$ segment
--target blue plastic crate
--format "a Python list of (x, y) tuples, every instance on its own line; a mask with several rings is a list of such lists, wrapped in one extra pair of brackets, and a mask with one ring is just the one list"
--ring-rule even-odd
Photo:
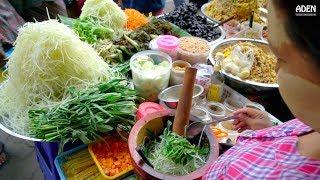
[[(54, 161), (55, 159), (58, 155), (59, 146), (59, 142), (35, 142), (35, 146), (37, 159), (39, 163), (40, 168), (44, 174), (45, 180), (59, 180), (59, 174), (55, 166)], [(79, 142), (77, 143), (67, 143), (64, 147), (64, 151), (67, 151), (74, 148), (79, 146), (83, 144)]]
[(45, 180), (58, 180), (59, 178), (58, 172), (57, 171), (54, 165), (54, 160), (58, 153), (59, 144), (55, 142), (51, 143), (47, 142), (35, 142), (35, 147), (37, 159), (41, 170), (42, 170)]
[(87, 145), (82, 145), (80, 146), (75, 148), (60, 154), (60, 155), (55, 158), (54, 163), (59, 176), (61, 180), (66, 180), (66, 178), (64, 172), (62, 168), (62, 163), (63, 163), (68, 159), (66, 158), (77, 152), (83, 149), (87, 148)]

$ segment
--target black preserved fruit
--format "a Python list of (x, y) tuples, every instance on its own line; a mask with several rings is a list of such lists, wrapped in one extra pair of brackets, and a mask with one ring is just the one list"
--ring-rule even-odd
[(221, 32), (219, 28), (214, 27), (215, 23), (207, 20), (205, 17), (196, 14), (198, 10), (196, 6), (192, 3), (185, 3), (179, 7), (174, 11), (162, 17), (164, 19), (180, 27), (180, 28), (185, 30), (192, 35), (195, 36), (203, 38), (209, 41), (213, 41), (217, 39), (221, 36)]

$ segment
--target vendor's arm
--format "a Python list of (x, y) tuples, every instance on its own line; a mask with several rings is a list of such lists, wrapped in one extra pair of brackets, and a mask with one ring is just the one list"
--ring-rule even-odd
[(270, 127), (272, 126), (272, 123), (269, 118), (267, 113), (266, 112), (250, 108), (244, 108), (235, 112), (234, 115), (237, 117), (233, 123), (234, 125), (234, 129), (240, 132), (241, 132), (248, 129), (251, 130), (258, 130)]

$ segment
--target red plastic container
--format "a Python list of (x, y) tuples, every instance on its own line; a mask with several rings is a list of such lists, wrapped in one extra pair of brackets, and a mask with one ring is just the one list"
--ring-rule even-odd
[(160, 105), (156, 103), (150, 102), (145, 102), (141, 104), (140, 104), (138, 108), (136, 116), (137, 118), (137, 120), (139, 120), (146, 116), (147, 115), (158, 111), (162, 111), (166, 109)]

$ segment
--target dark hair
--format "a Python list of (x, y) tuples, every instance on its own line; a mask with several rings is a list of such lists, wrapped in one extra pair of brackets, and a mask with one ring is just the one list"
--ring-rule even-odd
[(286, 14), (287, 18), (286, 25), (285, 23), (285, 28), (289, 37), (293, 41), (301, 48), (310, 54), (320, 67), (320, 12), (311, 14), (303, 15), (296, 14), (296, 7), (303, 5), (314, 5), (320, 9), (320, 0), (273, 0), (272, 3), (276, 5), (276, 7)]

